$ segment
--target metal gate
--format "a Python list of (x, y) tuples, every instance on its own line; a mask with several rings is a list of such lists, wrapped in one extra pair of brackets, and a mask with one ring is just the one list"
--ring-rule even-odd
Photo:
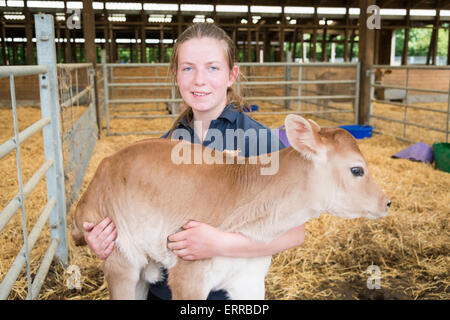
[[(371, 78), (370, 109), (369, 120), (372, 126), (378, 119), (378, 123), (385, 122), (390, 123), (386, 130), (382, 129), (378, 126), (376, 132), (393, 136), (401, 140), (412, 142), (421, 141), (420, 137), (412, 137), (407, 134), (407, 128), (413, 128), (417, 130), (425, 129), (429, 132), (441, 133), (445, 137), (445, 141), (449, 143), (450, 109), (450, 66), (436, 66), (414, 65), (399, 66), (381, 65), (373, 65), (371, 69)], [(429, 75), (438, 72), (442, 72), (448, 81), (448, 88), (445, 90), (432, 88), (418, 87), (410, 84), (419, 77), (410, 74), (416, 71), (422, 71)], [(435, 99), (439, 96), (444, 97), (441, 102), (447, 102), (446, 106), (440, 109), (427, 106), (422, 106), (411, 103), (411, 92), (427, 94)], [(425, 119), (411, 119), (411, 113), (416, 111), (423, 111), (438, 115), (438, 117), (445, 120), (439, 124), (427, 125)], [(387, 85), (382, 82), (386, 72), (402, 71), (405, 75), (401, 81), (396, 81), (396, 85)], [(381, 115), (380, 112), (375, 112), (377, 103), (388, 105), (398, 110), (399, 117), (396, 119), (385, 114)], [(396, 96), (389, 98), (387, 95), (387, 90), (396, 90)], [(396, 132), (392, 129), (394, 125), (398, 125), (402, 128)], [(434, 86), (434, 82), (430, 82), (430, 86)], [(404, 86), (402, 83), (404, 77)]]
[[(258, 104), (262, 106), (269, 103), (274, 107), (262, 107), (253, 115), (279, 115), (292, 113), (313, 115), (337, 122), (357, 123), (358, 115), (359, 91), (359, 63), (275, 63), (239, 63), (241, 74), (235, 84), (235, 90), (242, 95), (250, 103)], [(152, 134), (160, 134), (167, 131), (130, 130), (126, 131), (119, 131), (111, 126), (112, 121), (120, 119), (170, 119), (174, 120), (178, 116), (177, 105), (183, 100), (176, 94), (176, 90), (171, 81), (168, 63), (102, 63), (104, 97), (103, 112), (106, 118), (106, 135)], [(343, 121), (332, 118), (338, 114), (352, 114), (352, 118), (347, 118)], [(333, 106), (333, 102), (347, 102), (345, 106)], [(160, 114), (145, 114), (155, 112)]]
[[(59, 106), (57, 96), (57, 89), (56, 66), (47, 62), (52, 60), (56, 62), (54, 39), (48, 31), (47, 17), (40, 15), (35, 17), (38, 58), (39, 66), (24, 66), (0, 67), (0, 77), (10, 77), (11, 101), (14, 123), (14, 137), (0, 146), (0, 159), (13, 151), (16, 151), (19, 192), (0, 213), (0, 229), (1, 231), (20, 207), (22, 219), (23, 246), (0, 285), (0, 299), (7, 299), (12, 287), (23, 267), (26, 263), (26, 269), (28, 289), (27, 299), (35, 299), (39, 292), (52, 260), (55, 254), (63, 263), (67, 263), (66, 209), (65, 204), (63, 164), (62, 158), (59, 119)], [(39, 74), (40, 101), (43, 118), (23, 131), (19, 133), (17, 115), (14, 76)], [(43, 129), (45, 161), (29, 180), (26, 184), (23, 184), (20, 157), (20, 144), (39, 131)], [(26, 223), (25, 200), (43, 177), (46, 176), (47, 188), (47, 202), (29, 235)], [(49, 218), (51, 240), (38, 272), (31, 283), (29, 254), (46, 223)]]
[[(27, 280), (27, 299), (36, 299), (55, 255), (66, 266), (68, 262), (66, 215), (72, 203), (77, 199), (83, 178), (97, 139), (97, 131), (95, 110), (94, 71), (91, 64), (56, 64), (53, 15), (34, 14), (35, 22), (38, 62), (39, 66), (22, 66), (0, 67), (0, 77), (10, 77), (11, 102), (14, 124), (14, 137), (0, 145), (0, 160), (12, 152), (16, 152), (19, 192), (0, 213), (0, 233), (20, 207), (21, 211), (23, 242), (23, 246), (0, 284), (0, 299), (7, 299), (25, 263)], [(39, 74), (40, 103), (42, 118), (21, 132), (18, 128), (17, 110), (14, 77)], [(27, 182), (23, 184), (20, 157), (20, 145), (33, 135), (38, 134), (42, 129), (45, 161)], [(46, 177), (47, 201), (30, 233), (26, 221), (25, 200), (44, 177)], [(48, 219), (51, 241), (32, 282), (30, 271), (30, 252), (46, 224)], [(85, 111), (79, 117), (75, 115), (74, 111), (81, 108)], [(79, 76), (84, 72), (86, 79)], [(81, 105), (87, 105), (86, 109)]]

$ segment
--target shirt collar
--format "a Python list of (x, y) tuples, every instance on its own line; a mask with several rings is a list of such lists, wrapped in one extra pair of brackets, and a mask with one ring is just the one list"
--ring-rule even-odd
[[(229, 121), (230, 123), (234, 123), (239, 114), (239, 110), (235, 108), (234, 104), (230, 104), (226, 106), (221, 114), (218, 118), (219, 119), (225, 119)], [(180, 120), (180, 124), (189, 129), (192, 129), (191, 125), (190, 125), (186, 119), (187, 118), (183, 118)]]
[(228, 104), (224, 109), (222, 113), (218, 118), (222, 118), (227, 120), (231, 123), (234, 123), (239, 114), (239, 110), (235, 108), (234, 104)]

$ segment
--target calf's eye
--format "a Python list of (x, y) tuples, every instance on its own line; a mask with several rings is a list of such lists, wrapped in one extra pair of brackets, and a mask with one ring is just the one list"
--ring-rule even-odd
[(352, 174), (355, 176), (362, 176), (364, 175), (364, 171), (362, 167), (353, 167), (350, 169)]

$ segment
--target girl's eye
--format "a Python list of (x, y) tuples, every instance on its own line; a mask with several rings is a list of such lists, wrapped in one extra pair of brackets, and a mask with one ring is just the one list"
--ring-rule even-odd
[(218, 70), (218, 68), (214, 66), (211, 66), (210, 69), (214, 71), (217, 70)]
[(193, 69), (190, 67), (186, 67), (181, 70), (185, 71), (189, 71)]
[(362, 176), (364, 175), (364, 171), (362, 167), (353, 167), (350, 169), (353, 175), (356, 176)]

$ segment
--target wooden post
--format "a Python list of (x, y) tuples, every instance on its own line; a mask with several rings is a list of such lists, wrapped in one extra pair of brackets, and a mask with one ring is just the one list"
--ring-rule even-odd
[(163, 43), (164, 35), (163, 26), (161, 23), (160, 29), (160, 33), (159, 50), (159, 57), (158, 61), (162, 63), (163, 62), (165, 57), (163, 53)]
[(4, 28), (5, 23), (3, 19), (3, 13), (0, 12), (0, 29), (1, 47), (1, 52), (4, 66), (5, 65), (9, 65), (9, 63), (6, 48), (6, 39), (5, 26)]
[(325, 62), (327, 61), (327, 57), (326, 42), (327, 33), (326, 22), (324, 26), (322, 36), (323, 34), (322, 43), (322, 61)]
[(255, 56), (256, 58), (256, 62), (260, 62), (260, 53), (259, 38), (259, 34), (260, 30), (258, 26), (257, 25), (255, 34), (256, 48), (256, 52)]
[(350, 37), (351, 43), (350, 45), (349, 60), (351, 63), (353, 56), (354, 41), (356, 34), (355, 36), (356, 30), (356, 28), (352, 28), (351, 36)]
[[(74, 42), (72, 47), (72, 51), (73, 61), (76, 63), (78, 63), (78, 51), (77, 44), (78, 43)], [(75, 38), (74, 39), (75, 41)]]
[(426, 65), (429, 65), (430, 61), (430, 56), (432, 55), (433, 45), (433, 41), (435, 33), (434, 28), (431, 35), (430, 42), (428, 48), (426, 60)]
[[(141, 26), (140, 30), (141, 42), (141, 57), (140, 61), (141, 63), (145, 63), (147, 62), (146, 51), (146, 33), (145, 26), (147, 22), (147, 17), (144, 12), (143, 8), (142, 10), (141, 15)], [(143, 5), (142, 3), (142, 9), (143, 7)]]
[(266, 27), (264, 28), (263, 37), (263, 48), (264, 62), (270, 62), (271, 57), (270, 56), (270, 39), (268, 33), (268, 27)]
[(105, 48), (104, 46), (105, 52), (105, 59), (107, 63), (112, 61), (111, 54), (110, 34), (109, 27), (108, 15), (105, 7), (103, 11), (103, 15), (104, 27), (103, 32), (105, 40)]
[(83, 12), (82, 16), (83, 20), (83, 24), (82, 28), (85, 41), (84, 45), (85, 51), (85, 58), (86, 62), (91, 63), (94, 71), (93, 81), (94, 89), (95, 96), (93, 98), (95, 102), (98, 136), (100, 139), (101, 135), (101, 123), (99, 106), (98, 99), (98, 95), (97, 78), (95, 70), (96, 66), (97, 59), (97, 55), (95, 41), (95, 18), (92, 1), (87, 0), (83, 0)]
[(234, 23), (234, 25), (232, 31), (232, 40), (235, 45), (236, 49), (236, 54), (238, 57), (239, 52), (239, 48), (237, 42), (237, 28)]
[(12, 63), (13, 65), (17, 65), (17, 52), (16, 43), (14, 42), (14, 38), (12, 38), (11, 46), (12, 52), (12, 61), (13, 59)]
[(64, 4), (65, 22), (65, 26), (64, 31), (66, 40), (64, 48), (65, 50), (65, 58), (64, 62), (67, 63), (71, 63), (72, 61), (72, 45), (70, 41), (71, 39), (70, 29), (68, 29), (67, 24), (67, 23), (69, 16), (67, 13), (67, 2), (68, 1), (64, 0)]
[(139, 32), (138, 28), (135, 28), (135, 51), (134, 49), (135, 53), (135, 61), (136, 63), (140, 61), (139, 56), (139, 46), (138, 42), (139, 38)]
[(305, 62), (304, 49), (304, 34), (303, 29), (300, 33), (300, 50), (302, 61)]
[(449, 31), (448, 34), (448, 41), (447, 56), (447, 65), (450, 65), (450, 28), (447, 30)]
[(395, 32), (391, 29), (379, 29), (381, 30), (376, 30), (379, 34), (379, 38), (378, 43), (379, 41), (378, 49), (375, 51), (379, 54), (378, 55), (376, 62), (377, 64), (388, 65), (390, 64), (391, 60), (391, 53), (392, 37), (395, 36)]
[(130, 54), (129, 58), (129, 62), (132, 63), (134, 62), (133, 59), (134, 61), (133, 56), (133, 46), (131, 42), (128, 45)]
[(344, 62), (346, 62), (349, 60), (348, 49), (348, 39), (349, 33), (348, 35), (348, 30), (347, 26), (350, 25), (349, 10), (348, 6), (347, 8), (346, 6), (345, 22), (344, 37)]
[(280, 26), (279, 37), (279, 54), (280, 56), (279, 61), (284, 62), (285, 62), (284, 44), (285, 40), (285, 36), (284, 27), (282, 26)]
[(437, 49), (439, 32), (440, 22), (440, 9), (437, 9), (436, 11), (436, 15), (434, 29), (433, 28), (434, 34), (433, 45), (433, 49), (432, 64), (435, 65), (437, 64), (437, 53), (438, 55)]
[(436, 10), (436, 16), (430, 41), (429, 47), (427, 53), (426, 64), (429, 65), (430, 61), (430, 57), (432, 60), (432, 64), (434, 65), (436, 64), (437, 48), (437, 44), (438, 36), (440, 21), (440, 9)]
[[(402, 56), (402, 60), (401, 64), (403, 65), (407, 65), (408, 63), (408, 44), (409, 40), (410, 24), (410, 10), (408, 7), (407, 12), (406, 19), (405, 24), (406, 22), (405, 34), (403, 47)], [(396, 34), (392, 35), (395, 36), (395, 35)]]
[(317, 60), (316, 57), (316, 52), (317, 36), (318, 20), (317, 7), (314, 7), (313, 26), (313, 33), (312, 46), (310, 49), (310, 51), (311, 61), (314, 62)]
[(181, 5), (181, 3), (178, 4), (177, 21), (177, 29), (178, 27), (177, 35), (177, 39), (180, 36), (183, 31), (183, 17), (180, 9)]
[(281, 62), (285, 62), (286, 61), (284, 48), (285, 38), (285, 14), (284, 10), (285, 6), (283, 4), (282, 6), (282, 10), (280, 20), (280, 31), (279, 36), (280, 60)]
[(247, 14), (247, 26), (246, 24), (247, 30), (247, 43), (246, 47), (244, 44), (244, 48), (248, 49), (247, 50), (247, 57), (246, 55), (247, 62), (251, 62), (252, 61), (251, 56), (251, 30), (252, 18), (251, 14), (250, 5), (248, 5), (247, 8), (248, 9)]
[(374, 48), (375, 46), (374, 58), (374, 62), (375, 64), (379, 64), (380, 59), (380, 48), (381, 50), (380, 43), (380, 31), (381, 30), (377, 29), (375, 31), (375, 43)]
[(119, 58), (120, 58), (118, 52), (118, 47), (116, 43), (116, 39), (114, 31), (114, 26), (110, 23), (109, 22), (110, 40), (111, 38), (110, 49), (110, 53), (111, 61), (114, 63), (118, 62)]
[(217, 4), (213, 4), (213, 15), (212, 17), (215, 24), (219, 25), (219, 17), (217, 16), (216, 5)]
[(83, 24), (82, 28), (85, 41), (84, 45), (85, 49), (85, 54), (86, 62), (93, 63), (94, 68), (97, 60), (96, 54), (95, 39), (95, 19), (94, 12), (92, 2), (93, 1), (83, 0), (83, 11), (82, 16), (83, 20)]
[(251, 29), (249, 25), (247, 25), (247, 59), (248, 62), (252, 62), (252, 51), (251, 40), (252, 38), (251, 33)]
[(294, 28), (293, 40), (292, 57), (292, 61), (295, 62), (296, 54), (297, 41), (297, 37), (298, 29), (296, 28)]
[(33, 65), (35, 64), (34, 51), (34, 45), (32, 41), (33, 35), (33, 19), (28, 9), (27, 4), (28, 1), (24, 1), (25, 26), (25, 33), (27, 41), (26, 44), (26, 59), (25, 64), (28, 65)]
[(359, 101), (358, 124), (366, 125), (369, 123), (370, 101), (370, 72), (374, 59), (374, 47), (375, 33), (373, 29), (367, 28), (366, 23), (368, 15), (367, 14), (367, 7), (376, 3), (376, 0), (360, 0), (359, 34), (359, 51), (358, 58), (360, 65), (360, 80), (359, 87), (360, 85)]

